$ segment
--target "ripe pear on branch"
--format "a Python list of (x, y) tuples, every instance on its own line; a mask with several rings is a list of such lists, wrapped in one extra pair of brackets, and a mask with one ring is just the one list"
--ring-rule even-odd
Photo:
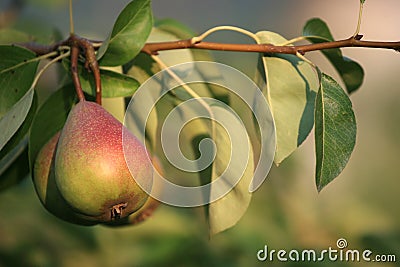
[[(62, 196), (75, 212), (99, 222), (107, 222), (120, 219), (134, 212), (144, 205), (148, 197), (146, 193), (137, 183), (135, 179), (139, 179), (145, 183), (146, 191), (151, 191), (153, 170), (151, 162), (143, 144), (134, 136), (117, 120), (102, 107), (96, 103), (81, 100), (70, 112), (59, 139), (55, 161), (55, 178), (57, 186)], [(127, 161), (130, 165), (128, 169)]]

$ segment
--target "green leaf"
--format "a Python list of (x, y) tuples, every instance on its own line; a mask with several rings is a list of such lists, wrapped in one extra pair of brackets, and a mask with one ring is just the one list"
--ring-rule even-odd
[[(211, 106), (215, 120), (212, 124), (213, 129), (209, 129), (216, 148), (216, 155), (212, 167), (212, 175), (211, 179), (214, 183), (219, 179), (223, 184), (216, 185), (212, 186), (210, 194), (212, 199), (214, 195), (226, 190), (228, 193), (220, 199), (209, 204), (208, 215), (210, 234), (213, 235), (225, 230), (235, 225), (244, 214), (251, 200), (251, 194), (249, 191), (250, 184), (253, 177), (254, 167), (254, 161), (252, 147), (246, 131), (239, 118), (233, 115), (229, 110), (219, 106)], [(235, 184), (237, 178), (241, 179)]]
[[(258, 77), (256, 79), (260, 85), (266, 83), (266, 87), (263, 91), (271, 107), (276, 126), (277, 144), (274, 162), (279, 164), (300, 146), (309, 134), (314, 124), (313, 115), (315, 99), (319, 86), (319, 80), (315, 70), (313, 67), (296, 56), (292, 55), (263, 55), (260, 60)], [(272, 32), (263, 31), (256, 33), (262, 43), (281, 44), (286, 42), (287, 40), (281, 36)]]
[(363, 4), (365, 3), (365, 0), (360, 0), (360, 3)]
[(32, 168), (37, 155), (44, 144), (60, 130), (61, 130), (73, 105), (77, 99), (74, 88), (72, 84), (67, 84), (52, 94), (43, 104), (38, 111), (32, 123), (29, 139), (29, 159), (30, 167)]
[(128, 62), (138, 54), (145, 43), (151, 31), (153, 24), (152, 10), (151, 9), (150, 0), (134, 0), (127, 5), (117, 18), (112, 31), (110, 35), (100, 48), (98, 54), (99, 64), (105, 66), (113, 66), (122, 65)]
[[(357, 90), (362, 84), (364, 77), (364, 72), (361, 66), (356, 62), (342, 55), (341, 49), (326, 49), (321, 51), (328, 59), (339, 73), (342, 79), (345, 84), (347, 92), (351, 93)], [(320, 19), (314, 18), (307, 22), (303, 29), (303, 35), (306, 36), (309, 41), (313, 43), (317, 43), (334, 41), (333, 37), (326, 23)]]
[[(112, 71), (108, 70), (101, 69), (100, 72), (101, 76), (102, 92), (102, 97), (110, 98), (115, 97), (128, 97), (133, 95), (140, 85), (138, 81), (133, 78), (129, 76)], [(82, 89), (87, 93), (95, 97), (95, 82), (92, 73), (90, 73), (83, 68), (83, 70), (81, 69), (80, 73)]]
[[(13, 136), (6, 144), (0, 152), (0, 162), (4, 160), (6, 161), (4, 164), (9, 164), (5, 158), (7, 157), (13, 159), (19, 155), (13, 154), (17, 151), (21, 152), (23, 150), (21, 149), (16, 149), (16, 148), (21, 146), (21, 143), (25, 143), (25, 147), (26, 145), (26, 138), (34, 117), (35, 116), (38, 104), (37, 96), (38, 95), (34, 94), (33, 101), (27, 116), (23, 123), (16, 132)], [(0, 173), (2, 173), (2, 168), (0, 167)], [(1, 166), (3, 165), (1, 162), (0, 165)], [(9, 153), (12, 155), (8, 155)]]
[(30, 88), (34, 78), (38, 62), (30, 62), (35, 56), (33, 53), (23, 48), (12, 46), (0, 46), (0, 122), (0, 129), (2, 129), (2, 133), (0, 136), (0, 150), (3, 148), (21, 126), (29, 112), (33, 100), (34, 92), (33, 88)]
[(24, 121), (30, 109), (33, 99), (34, 94), (34, 90), (30, 90), (6, 113), (0, 120), (0, 129), (2, 129), (2, 135), (0, 135), (0, 150), (2, 149), (17, 131)]
[(315, 136), (316, 158), (316, 184), (319, 191), (340, 174), (346, 165), (354, 148), (356, 140), (356, 122), (351, 102), (347, 95), (337, 82), (327, 75), (322, 73), (322, 83), (316, 99), (315, 116)]
[(12, 107), (15, 104), (28, 92), (34, 79), (38, 63), (37, 61), (33, 62), (28, 61), (35, 58), (35, 54), (28, 50), (17, 46), (0, 45), (0, 59), (1, 57), (0, 66), (0, 118), (2, 118)]
[[(100, 69), (101, 80), (102, 90), (102, 97), (108, 98), (121, 97), (129, 97), (133, 95), (135, 91), (139, 88), (140, 84), (137, 80), (130, 76), (113, 71), (104, 69)], [(93, 73), (88, 71), (80, 64), (78, 66), (78, 72), (80, 79), (81, 85), (84, 92), (91, 96), (96, 96), (95, 82), (94, 78)], [(70, 59), (64, 59), (63, 64), (64, 68), (70, 72)]]
[(29, 174), (29, 163), (27, 155), (28, 147), (28, 132), (37, 109), (37, 98), (35, 93), (34, 95), (33, 102), (31, 106), (30, 110), (24, 122), (17, 131), (0, 152), (0, 191), (6, 189), (11, 186), (18, 183)]

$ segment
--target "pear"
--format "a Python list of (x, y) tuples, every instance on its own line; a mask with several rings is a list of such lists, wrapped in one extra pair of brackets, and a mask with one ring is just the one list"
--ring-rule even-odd
[(56, 185), (55, 179), (54, 166), (56, 147), (61, 132), (57, 132), (43, 147), (38, 154), (35, 161), (33, 171), (33, 181), (38, 197), (43, 205), (50, 213), (63, 220), (72, 223), (80, 225), (92, 225), (97, 223), (92, 221), (83, 219), (82, 217), (77, 215), (62, 197)]
[[(134, 213), (123, 219), (118, 221), (114, 221), (110, 223), (106, 223), (103, 225), (115, 227), (135, 225), (144, 221), (151, 217), (156, 209), (158, 208), (161, 202), (154, 198), (150, 196), (145, 203), (139, 210)], [(164, 175), (164, 170), (158, 158), (155, 155), (152, 159), (153, 166), (155, 170), (153, 173), (153, 177), (157, 175)], [(163, 186), (153, 186), (151, 190), (151, 195), (158, 195), (162, 194), (163, 190)]]
[(146, 191), (151, 192), (153, 170), (144, 145), (124, 126), (102, 107), (95, 103), (82, 100), (73, 107), (62, 130), (58, 144), (55, 161), (55, 178), (56, 184), (62, 196), (75, 212), (98, 222), (112, 222), (123, 218), (136, 211), (142, 207), (148, 198), (147, 194), (136, 182), (139, 178), (141, 186), (145, 187)]

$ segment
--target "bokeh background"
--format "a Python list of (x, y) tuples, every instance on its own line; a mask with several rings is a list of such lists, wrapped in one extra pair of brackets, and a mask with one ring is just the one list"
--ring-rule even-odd
[[(364, 68), (366, 74), (364, 84), (360, 90), (351, 96), (358, 124), (358, 135), (355, 150), (347, 167), (339, 177), (318, 194), (314, 184), (314, 149), (312, 136), (288, 159), (279, 167), (273, 167), (269, 176), (260, 189), (254, 193), (249, 209), (236, 226), (210, 239), (200, 209), (188, 209), (163, 206), (145, 223), (130, 228), (114, 229), (99, 226), (91, 227), (81, 227), (62, 222), (45, 211), (36, 196), (30, 178), (0, 194), (0, 266), (273, 266), (400, 266), (400, 160), (400, 75), (400, 53), (376, 49), (346, 48), (344, 54), (358, 61)], [(313, 17), (320, 17), (328, 23), (335, 38), (346, 38), (353, 34), (357, 21), (359, 0), (320, 1), (316, 0), (249, 1), (227, 0), (214, 1), (152, 0), (155, 18), (175, 18), (200, 33), (216, 25), (236, 25), (252, 31), (268, 30), (277, 32), (289, 39), (300, 35), (304, 22)], [(318, 249), (336, 248), (336, 241), (340, 238), (346, 238), (350, 249), (370, 249), (376, 254), (396, 254), (398, 263), (357, 263), (345, 262), (303, 263), (257, 262), (256, 253), (266, 245), (271, 249)], [(105, 38), (120, 11), (130, 1), (73, 0), (76, 33), (89, 38)], [(399, 17), (400, 4), (398, 0), (367, 0), (361, 32), (369, 40), (400, 40)], [(59, 28), (64, 35), (68, 35), (68, 8), (66, 0), (27, 0), (19, 18), (34, 26), (33, 20)], [(214, 52), (216, 60), (233, 66), (252, 76), (257, 56), (243, 53)], [(222, 33), (211, 36), (208, 40), (224, 42), (250, 42), (247, 38), (234, 33)], [(307, 55), (326, 72), (338, 77), (324, 58), (316, 52)], [(1, 0), (0, 9), (4, 9), (11, 0)], [(48, 79), (45, 86), (56, 87), (52, 79)]]

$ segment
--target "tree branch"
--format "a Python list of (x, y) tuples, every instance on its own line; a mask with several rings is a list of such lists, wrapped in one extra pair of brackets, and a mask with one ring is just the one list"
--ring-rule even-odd
[[(361, 35), (356, 35), (347, 39), (336, 41), (318, 43), (302, 45), (280, 45), (282, 46), (267, 44), (241, 44), (219, 43), (197, 41), (193, 38), (184, 40), (165, 42), (146, 43), (142, 49), (143, 52), (149, 55), (156, 55), (161, 51), (183, 49), (200, 49), (226, 51), (251, 52), (277, 54), (299, 54), (303, 55), (308, 52), (336, 48), (355, 47), (372, 48), (391, 49), (400, 52), (400, 41), (395, 42), (373, 41), (363, 41)], [(58, 50), (63, 46), (71, 46), (71, 67), (72, 77), (80, 100), (85, 99), (80, 84), (77, 70), (79, 53), (82, 49), (85, 54), (85, 66), (88, 70), (92, 71), (94, 76), (96, 89), (96, 102), (101, 105), (101, 86), (100, 69), (96, 57), (95, 51), (98, 47), (99, 41), (91, 41), (72, 34), (68, 39), (48, 46), (31, 43), (23, 43), (19, 45), (32, 51), (38, 55), (45, 55)]]
[[(347, 39), (329, 42), (324, 42), (312, 44), (287, 46), (289, 45), (278, 46), (269, 44), (236, 44), (228, 43), (198, 42), (194, 42), (193, 39), (189, 39), (176, 41), (162, 42), (146, 43), (142, 49), (142, 52), (152, 55), (156, 55), (161, 51), (183, 49), (200, 49), (225, 51), (248, 52), (266, 53), (295, 54), (299, 53), (302, 54), (309, 52), (335, 48), (357, 47), (364, 48), (377, 48), (394, 50), (400, 52), (400, 41), (391, 42), (379, 41), (363, 41), (361, 34)], [(47, 46), (35, 44), (36, 43), (20, 43), (19, 45), (28, 49), (34, 52), (38, 55), (43, 55), (57, 50), (59, 47), (67, 44), (69, 40), (63, 41)], [(98, 41), (91, 41), (84, 39), (92, 45), (102, 43)], [(98, 47), (97, 45), (94, 49)]]
[(182, 49), (202, 49), (211, 50), (228, 51), (247, 52), (270, 53), (291, 54), (295, 54), (299, 53), (304, 55), (306, 52), (317, 51), (326, 49), (350, 47), (378, 48), (387, 49), (391, 49), (396, 51), (400, 51), (400, 42), (364, 41), (360, 40), (362, 36), (355, 36), (347, 39), (336, 41), (311, 44), (294, 46), (277, 46), (269, 44), (234, 44), (224, 43), (202, 42), (197, 43), (192, 41), (192, 39), (168, 42), (147, 43), (142, 49), (142, 52), (152, 55), (158, 54), (159, 51)]

